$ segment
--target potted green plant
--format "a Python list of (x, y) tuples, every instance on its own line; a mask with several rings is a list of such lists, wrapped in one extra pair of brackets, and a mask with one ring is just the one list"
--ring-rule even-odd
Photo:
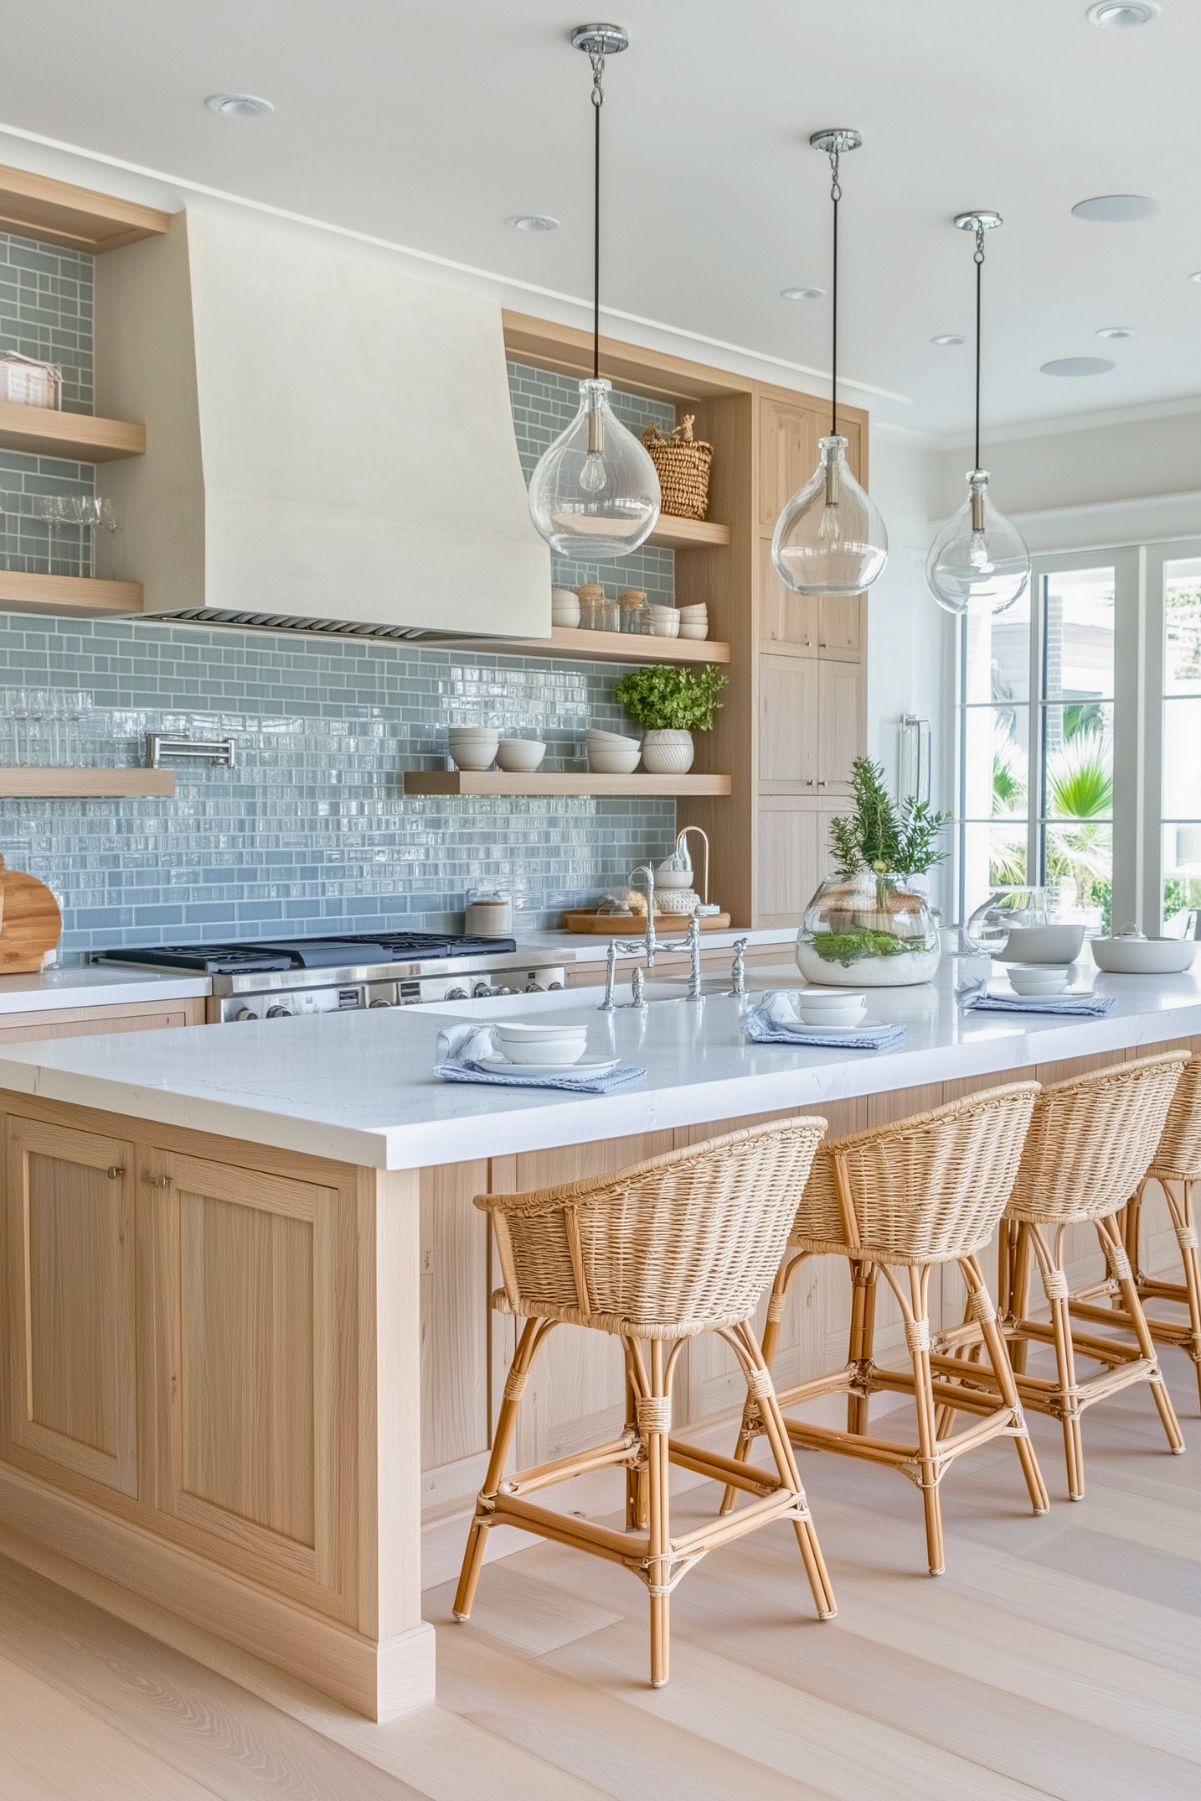
[(895, 804), (885, 790), (883, 768), (862, 756), (852, 764), (853, 813), (831, 821), (830, 836), (834, 867), (806, 909), (798, 936), (796, 958), (801, 972), (814, 983), (863, 987), (905, 985), (930, 981), (938, 968), (940, 949), (937, 922), (916, 881), (945, 857), (936, 840), (950, 818), (911, 798)]
[(614, 697), (645, 731), (642, 754), (643, 767), (650, 773), (671, 774), (685, 773), (691, 767), (695, 752), (692, 732), (711, 730), (723, 691), (728, 683), (728, 676), (711, 664), (699, 669), (660, 665), (650, 665), (628, 672), (615, 684)]

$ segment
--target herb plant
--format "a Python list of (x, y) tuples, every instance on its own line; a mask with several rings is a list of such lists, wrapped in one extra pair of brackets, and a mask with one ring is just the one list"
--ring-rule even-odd
[(946, 851), (937, 847), (937, 836), (950, 819), (950, 814), (931, 811), (928, 803), (908, 798), (897, 806), (885, 790), (883, 768), (862, 756), (852, 763), (854, 814), (832, 820), (829, 833), (837, 872), (848, 880), (866, 868), (879, 876), (890, 873), (908, 877), (924, 873), (945, 858)]
[(710, 730), (721, 704), (720, 696), (728, 683), (728, 676), (711, 664), (699, 669), (658, 665), (650, 665), (627, 673), (615, 684), (614, 697), (634, 721), (648, 730)]

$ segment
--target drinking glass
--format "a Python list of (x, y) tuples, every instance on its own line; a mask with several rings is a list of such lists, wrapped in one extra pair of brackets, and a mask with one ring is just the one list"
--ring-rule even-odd
[(954, 993), (958, 1010), (961, 1014), (969, 1011), (973, 1002), (986, 990), (992, 971), (992, 959), (987, 953), (971, 952), (957, 952), (952, 954)]
[[(114, 579), (116, 574), (115, 535), (118, 529), (118, 519), (114, 503), (106, 497), (99, 500), (97, 522), (105, 537), (100, 541), (108, 546), (102, 561), (107, 578)], [(93, 574), (100, 575), (100, 563), (93, 562)], [(99, 558), (99, 547), (95, 554)]]

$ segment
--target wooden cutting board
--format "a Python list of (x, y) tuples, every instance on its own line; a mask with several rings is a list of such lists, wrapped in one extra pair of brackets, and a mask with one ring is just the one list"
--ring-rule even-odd
[[(603, 914), (593, 910), (568, 910), (562, 914), (562, 925), (565, 930), (588, 935), (638, 937), (645, 933), (645, 916), (636, 914), (622, 915)], [(655, 913), (655, 928), (657, 933), (686, 933), (690, 917), (682, 914)], [(702, 932), (729, 930), (731, 926), (730, 914), (724, 913), (701, 917), (700, 924)]]
[(61, 909), (53, 893), (43, 882), (25, 873), (7, 870), (0, 855), (0, 974), (39, 973), (43, 967), (45, 954), (59, 944), (62, 931)]

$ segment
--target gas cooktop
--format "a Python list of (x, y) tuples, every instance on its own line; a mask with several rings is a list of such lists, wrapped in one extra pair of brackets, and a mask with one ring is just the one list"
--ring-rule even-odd
[(485, 956), (516, 951), (514, 939), (416, 933), (346, 935), (333, 938), (318, 937), (228, 945), (212, 944), (126, 948), (97, 955), (95, 962), (130, 964), (226, 975), (401, 964)]

